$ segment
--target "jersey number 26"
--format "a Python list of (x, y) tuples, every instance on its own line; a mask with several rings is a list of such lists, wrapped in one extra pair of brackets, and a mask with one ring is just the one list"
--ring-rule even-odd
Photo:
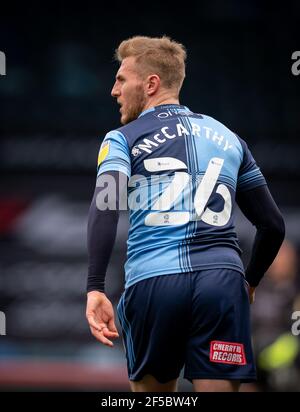
[[(209, 162), (205, 173), (201, 181), (196, 190), (194, 201), (194, 205), (196, 213), (196, 220), (201, 220), (210, 225), (217, 226), (224, 226), (229, 221), (231, 213), (232, 207), (231, 195), (227, 187), (223, 184), (219, 184), (216, 191), (224, 199), (224, 206), (222, 211), (218, 212), (213, 211), (206, 206), (215, 186), (223, 165), (224, 159), (216, 157), (212, 157)], [(158, 198), (151, 209), (157, 211), (148, 213), (145, 219), (145, 225), (150, 226), (167, 226), (180, 225), (188, 223), (190, 219), (190, 211), (170, 211), (173, 204), (189, 183), (190, 180), (188, 172), (176, 171), (173, 179), (171, 183)], [(159, 157), (161, 158), (148, 159), (144, 160), (144, 165), (145, 169), (151, 172), (157, 172), (169, 170), (187, 169), (186, 164), (180, 160), (170, 157)]]

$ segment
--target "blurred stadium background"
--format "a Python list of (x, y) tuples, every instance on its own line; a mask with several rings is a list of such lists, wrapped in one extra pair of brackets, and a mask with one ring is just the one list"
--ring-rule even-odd
[[(256, 302), (252, 307), (253, 339), (259, 372), (258, 384), (243, 386), (244, 391), (300, 391), (300, 339), (291, 334), (292, 312), (300, 309), (299, 255), (300, 237), (299, 179), (300, 130), (299, 107), (300, 76), (294, 76), (291, 71), (293, 51), (300, 50), (299, 33), (300, 6), (298, 1), (286, 1), (281, 9), (253, 0), (210, 1), (174, 6), (171, 2), (141, 6), (135, 3), (121, 4), (83, 3), (79, 6), (57, 3), (9, 7), (1, 5), (0, 48), (6, 55), (6, 76), (0, 76), (0, 170), (0, 310), (6, 315), (6, 336), (0, 336), (0, 390), (31, 390), (128, 391), (128, 387), (123, 346), (121, 340), (111, 349), (101, 346), (90, 334), (85, 317), (85, 290), (87, 261), (86, 242), (87, 214), (95, 183), (96, 161), (99, 146), (106, 132), (119, 126), (118, 106), (109, 95), (117, 67), (112, 58), (114, 50), (121, 40), (136, 34), (155, 35), (166, 34), (183, 43), (188, 49), (187, 75), (180, 101), (195, 111), (213, 116), (227, 125), (247, 141), (269, 183), (272, 193), (284, 215), (287, 227), (287, 240), (279, 256), (257, 291)], [(123, 288), (123, 265), (126, 253), (127, 215), (123, 213), (120, 219), (117, 239), (107, 278), (108, 295), (116, 305)], [(242, 215), (237, 215), (237, 228), (246, 264), (255, 231)], [(180, 380), (180, 390), (191, 391), (191, 384)]]

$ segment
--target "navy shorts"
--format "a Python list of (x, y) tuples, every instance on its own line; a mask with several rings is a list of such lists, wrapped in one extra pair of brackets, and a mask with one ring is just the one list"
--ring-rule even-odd
[(230, 269), (212, 269), (186, 273), (162, 275), (140, 281), (124, 291), (117, 306), (118, 317), (121, 325), (124, 345), (126, 353), (129, 380), (140, 381), (146, 373), (154, 376), (161, 384), (177, 378), (184, 366), (184, 377), (189, 380), (198, 379), (215, 379), (238, 380), (242, 382), (249, 382), (256, 379), (256, 374), (251, 343), (249, 294), (246, 281), (241, 273)]

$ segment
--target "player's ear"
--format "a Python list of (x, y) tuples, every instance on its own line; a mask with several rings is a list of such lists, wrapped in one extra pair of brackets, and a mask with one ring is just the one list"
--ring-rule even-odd
[(157, 91), (160, 86), (160, 78), (159, 76), (155, 74), (152, 74), (147, 77), (147, 92), (148, 96), (151, 96), (157, 92)]

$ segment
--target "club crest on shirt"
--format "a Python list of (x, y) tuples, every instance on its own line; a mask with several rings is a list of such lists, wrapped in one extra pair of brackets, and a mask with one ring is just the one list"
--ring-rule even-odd
[(141, 155), (141, 153), (140, 149), (136, 146), (133, 147), (131, 152), (134, 157), (138, 156), (140, 153)]
[(104, 161), (107, 156), (109, 152), (109, 145), (110, 147), (109, 141), (106, 141), (101, 144), (101, 145), (98, 156), (98, 168), (103, 161)]

